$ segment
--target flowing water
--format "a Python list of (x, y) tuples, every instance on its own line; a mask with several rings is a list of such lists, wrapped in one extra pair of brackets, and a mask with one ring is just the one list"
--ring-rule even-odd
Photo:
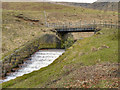
[(8, 80), (15, 79), (17, 77), (21, 76), (25, 74), (31, 73), (33, 71), (41, 69), (40, 68), (48, 66), (50, 64), (61, 55), (62, 55), (62, 52), (63, 54), (65, 50), (63, 49), (43, 49), (45, 50), (40, 50), (34, 54), (27, 60), (25, 61), (23, 65), (19, 66), (21, 68), (16, 71), (12, 73), (11, 72), (9, 76), (5, 76), (7, 77), (3, 80), (1, 81), (3, 82), (10, 81)]

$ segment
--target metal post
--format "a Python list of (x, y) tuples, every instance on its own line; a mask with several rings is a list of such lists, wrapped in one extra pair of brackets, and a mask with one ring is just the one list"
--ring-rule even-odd
[(70, 28), (73, 27), (72, 24), (72, 22), (70, 22)]
[(62, 26), (64, 30), (64, 23)]
[(49, 27), (49, 23), (48, 22), (47, 27)]
[(111, 20), (111, 29), (112, 27), (112, 18)]
[(100, 19), (100, 28), (102, 25), (102, 23)]
[(104, 27), (106, 27), (106, 21), (104, 21)]
[(103, 28), (104, 26), (104, 21), (103, 19), (102, 26)]
[(60, 28), (59, 23), (58, 24), (58, 28)]
[(105, 21), (105, 25), (107, 28), (108, 24), (107, 26), (107, 21)]
[(103, 27), (103, 19), (101, 22), (101, 27)]
[(46, 12), (44, 11), (45, 23), (47, 27), (47, 21)]
[(56, 29), (57, 27), (57, 22), (56, 24)]
[(67, 23), (65, 21), (65, 28), (67, 28)]
[(116, 29), (118, 29), (118, 22), (116, 22)]
[(94, 19), (94, 26), (96, 26), (96, 21)]
[(94, 31), (94, 34), (96, 34), (96, 31)]
[(84, 22), (84, 25), (86, 25), (86, 19)]
[(95, 25), (95, 20), (93, 20), (93, 29)]
[(69, 23), (69, 27), (68, 27), (70, 31), (70, 21)]
[(81, 27), (81, 19), (80, 21), (80, 29)]

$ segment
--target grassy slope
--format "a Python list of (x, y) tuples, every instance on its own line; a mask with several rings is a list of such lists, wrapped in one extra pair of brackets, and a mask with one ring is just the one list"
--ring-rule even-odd
[(20, 20), (14, 17), (14, 14), (17, 13), (19, 14), (19, 12), (13, 11), (3, 10), (3, 18), (2, 33), (2, 41), (3, 39), (2, 44), (3, 48), (2, 46), (3, 55), (4, 55), (13, 50), (19, 47), (28, 41), (32, 39), (34, 39), (34, 38), (39, 36), (43, 33), (41, 29), (42, 29), (39, 25), (39, 27), (36, 25), (37, 26), (33, 25), (29, 25), (31, 24), (22, 20), (21, 19), (19, 23), (17, 20)]
[[(118, 58), (118, 34), (117, 30), (113, 29), (102, 29), (101, 34), (95, 35), (89, 38), (85, 38), (82, 40), (77, 41), (77, 42), (71, 47), (61, 56), (50, 65), (47, 67), (43, 68), (39, 70), (15, 79), (4, 83), (3, 84), (4, 89), (5, 87), (24, 88), (31, 88), (36, 87), (34, 88), (41, 87), (65, 87), (66, 83), (70, 85), (74, 80), (74, 78), (76, 78), (74, 74), (78, 74), (74, 72), (71, 71), (73, 70), (77, 70), (81, 68), (83, 66), (89, 66), (94, 65), (97, 63), (107, 62), (114, 63), (112, 62), (117, 62)], [(102, 48), (101, 50), (95, 51), (90, 50), (93, 48), (98, 48), (104, 45), (111, 47), (109, 48)], [(94, 87), (107, 88), (110, 86), (105, 86), (103, 82), (105, 81), (101, 81), (99, 82), (103, 84), (97, 85)], [(61, 79), (62, 77), (62, 81)]]
[(106, 2), (108, 3), (102, 2), (95, 2), (91, 4), (89, 3), (83, 3), (85, 4), (79, 3), (60, 3), (63, 4), (67, 5), (80, 6), (78, 7), (82, 6), (80, 7), (91, 8), (101, 10), (107, 10), (114, 11), (118, 11), (118, 2)]
[[(89, 21), (94, 19), (97, 20), (108, 20), (113, 19), (115, 22), (117, 19), (117, 13), (110, 12), (105, 12), (97, 10), (87, 9), (75, 7), (70, 7), (59, 5), (44, 3), (3, 3), (3, 33), (2, 39), (3, 38), (2, 44), (3, 44), (2, 50), (3, 48), (3, 55), (5, 55), (9, 52), (17, 48), (18, 48), (26, 42), (37, 37), (38, 37), (43, 34), (43, 33), (42, 29), (46, 29), (44, 27), (32, 24), (32, 25), (28, 22), (14, 17), (14, 15), (21, 14), (30, 18), (37, 19), (41, 21), (43, 24), (44, 20), (43, 11), (45, 10), (47, 13), (48, 22), (54, 23), (59, 22), (72, 22), (79, 21), (80, 19)], [(68, 76), (65, 74), (70, 71), (74, 68), (76, 69), (81, 67), (81, 63), (85, 65), (91, 65), (95, 64), (99, 60), (104, 61), (117, 62), (117, 48), (118, 50), (117, 43), (117, 36), (113, 33), (117, 30), (107, 30), (105, 29), (101, 32), (105, 33), (101, 35), (96, 35), (90, 38), (87, 38), (83, 40), (76, 42), (71, 48), (67, 50), (63, 56), (62, 56), (52, 64), (49, 66), (27, 75), (25, 75), (14, 80), (12, 80), (3, 84), (3, 87), (52, 87), (51, 85), (47, 86), (47, 84), (52, 82), (55, 80), (59, 80), (59, 84), (54, 83), (52, 84), (56, 87), (63, 87), (62, 83), (66, 83), (65, 82), (64, 80), (62, 81), (58, 79), (62, 77), (65, 78), (64, 76)], [(97, 51), (98, 52), (92, 52), (91, 54), (91, 48), (94, 47), (99, 47), (104, 44), (111, 47), (110, 48)], [(90, 61), (92, 60), (93, 62)]]
[(9, 3), (11, 2), (7, 3), (3, 2), (3, 16), (2, 35), (3, 33), (2, 38), (2, 52), (3, 50), (2, 54), (3, 56), (9, 54), (8, 52), (10, 52), (17, 48), (18, 48), (25, 43), (30, 40), (35, 38), (36, 37), (37, 37), (44, 33), (43, 32), (42, 30), (47, 29), (41, 26), (43, 25), (35, 24), (31, 24), (31, 22), (25, 21), (21, 19), (16, 18), (15, 15), (22, 14), (26, 17), (33, 19), (37, 19), (40, 20), (40, 23), (44, 23), (44, 15), (43, 11), (45, 10), (47, 15), (47, 21), (51, 23), (66, 22), (72, 22), (79, 21), (80, 19), (89, 21), (98, 20), (108, 20), (113, 19), (113, 21), (117, 21), (118, 17), (117, 18), (117, 13), (116, 11), (113, 16), (113, 13), (114, 12), (108, 12), (110, 11), (105, 12), (97, 10), (87, 9), (82, 8), (78, 7), (72, 7), (60, 5), (53, 4), (47, 3)]

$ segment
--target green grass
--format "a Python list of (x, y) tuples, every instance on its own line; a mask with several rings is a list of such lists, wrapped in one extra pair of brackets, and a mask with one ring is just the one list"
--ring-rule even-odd
[[(13, 80), (11, 80), (2, 84), (3, 86), (3, 88), (9, 87), (16, 88), (31, 88), (48, 87), (55, 87), (59, 88), (60, 87), (64, 87), (65, 82), (66, 84), (66, 80), (67, 76), (68, 78), (69, 83), (73, 80), (74, 77), (72, 77), (74, 73), (70, 71), (75, 69), (77, 69), (76, 70), (82, 67), (82, 65), (85, 66), (95, 65), (95, 64), (104, 62), (108, 62), (112, 63), (114, 62), (118, 62), (118, 33), (116, 29), (107, 29), (105, 28), (100, 31), (103, 34), (97, 34), (93, 36), (88, 38), (84, 38), (83, 40), (78, 40), (72, 47), (68, 48), (64, 54), (57, 59), (50, 65), (47, 67), (45, 67), (37, 71), (35, 71), (29, 74), (27, 74), (23, 76), (17, 78)], [(93, 51), (91, 50), (93, 47), (98, 49), (100, 47), (104, 45), (109, 46), (109, 48), (102, 48), (102, 49), (97, 51)], [(104, 87), (104, 82), (100, 82), (101, 84), (97, 86), (100, 86), (100, 88)], [(54, 82), (54, 80), (58, 80), (58, 83)], [(70, 76), (68, 77), (68, 72), (70, 73)], [(100, 60), (99, 62), (97, 61)]]

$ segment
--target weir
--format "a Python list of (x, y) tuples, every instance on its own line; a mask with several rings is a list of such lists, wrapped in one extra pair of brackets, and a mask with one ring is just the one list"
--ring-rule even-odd
[(40, 69), (41, 68), (45, 67), (49, 65), (56, 59), (61, 55), (62, 55), (63, 52), (64, 54), (64, 49), (44, 49), (40, 50), (34, 54), (29, 58), (25, 61), (24, 62), (23, 64), (19, 65), (19, 68), (15, 70), (15, 72), (10, 73), (5, 77), (6, 78), (2, 80), (1, 83), (3, 82), (7, 82), (8, 81), (17, 78), (15, 77), (24, 76), (22, 75), (27, 74)]
[[(59, 28), (55, 29), (57, 35), (53, 35), (49, 34), (44, 35), (37, 39), (31, 42), (30, 42), (26, 45), (25, 45), (21, 48), (15, 51), (10, 55), (6, 57), (3, 59), (2, 72), (2, 77), (8, 76), (4, 81), (7, 81), (13, 79), (17, 77), (31, 72), (35, 70), (39, 70), (41, 67), (41, 66), (43, 67), (49, 65), (50, 63), (43, 65), (39, 64), (42, 62), (46, 61), (43, 59), (39, 60), (41, 59), (39, 58), (44, 58), (42, 57), (41, 57), (42, 53), (41, 52), (40, 54), (38, 50), (42, 49), (43, 48), (50, 48), (48, 49), (53, 48), (60, 49), (61, 47), (61, 43), (63, 44), (66, 39), (62, 39), (66, 36), (67, 38), (71, 36), (67, 34), (69, 33), (76, 32), (95, 32), (99, 31), (99, 29), (93, 28), (61, 28), (57, 29)], [(31, 67), (34, 69), (29, 69), (30, 67), (25, 70), (24, 67), (22, 70), (18, 71), (13, 74), (12, 75), (11, 73), (9, 78), (9, 72), (14, 71), (16, 70), (14, 69), (23, 66), (21, 67), (26, 66), (24, 60), (30, 57), (31, 57), (32, 54), (33, 55), (34, 51), (35, 52), (37, 51), (38, 51), (38, 56), (35, 54), (35, 57), (32, 56), (33, 57), (34, 59), (31, 60), (34, 62), (29, 62), (34, 64), (33, 65), (35, 64), (34, 63), (39, 62), (39, 63), (38, 65), (35, 65), (37, 67)], [(45, 54), (44, 59), (45, 57), (46, 59), (46, 60), (51, 61), (51, 63), (64, 52), (65, 51), (61, 51), (59, 55), (58, 55), (56, 51), (56, 53), (53, 57), (53, 59), (50, 59), (48, 60), (51, 56), (49, 57), (50, 53), (49, 54), (47, 57)], [(57, 56), (55, 59), (55, 55), (57, 55)], [(20, 65), (23, 64), (25, 65)], [(58, 38), (57, 36), (58, 34)], [(30, 70), (27, 70), (28, 69)], [(22, 74), (19, 74), (20, 73)]]
[(25, 59), (29, 58), (33, 54), (37, 51), (43, 48), (52, 48), (50, 49), (54, 48), (59, 49), (60, 47), (60, 40), (54, 35), (50, 34), (46, 34), (40, 37), (25, 44), (18, 49), (14, 51), (9, 55), (3, 58), (2, 63), (2, 73), (0, 73), (2, 76), (3, 77), (5, 77), (7, 74), (8, 73), (12, 71), (13, 71), (14, 68), (18, 67), (19, 64), (23, 64)]
[(67, 29), (67, 28), (65, 29), (54, 29), (56, 30), (59, 37), (61, 38), (61, 40), (56, 36), (58, 35), (53, 35), (49, 34), (44, 35), (31, 42), (28, 42), (27, 44), (16, 50), (10, 55), (6, 57), (3, 59), (2, 72), (2, 77), (5, 77), (7, 73), (13, 70), (13, 68), (15, 68), (19, 66), (17, 65), (24, 63), (23, 61), (27, 58), (31, 56), (32, 54), (38, 50), (42, 49), (43, 48), (63, 48), (65, 47), (61, 47), (61, 43), (63, 44), (66, 39), (63, 39), (65, 35), (67, 36), (68, 39), (69, 35), (68, 36), (65, 34), (73, 32), (83, 32), (85, 31), (86, 33), (86, 30), (92, 32), (90, 31), (94, 31), (97, 29), (93, 28), (88, 28), (90, 29), (86, 28), (82, 29), (81, 27), (81, 29), (75, 28)]

